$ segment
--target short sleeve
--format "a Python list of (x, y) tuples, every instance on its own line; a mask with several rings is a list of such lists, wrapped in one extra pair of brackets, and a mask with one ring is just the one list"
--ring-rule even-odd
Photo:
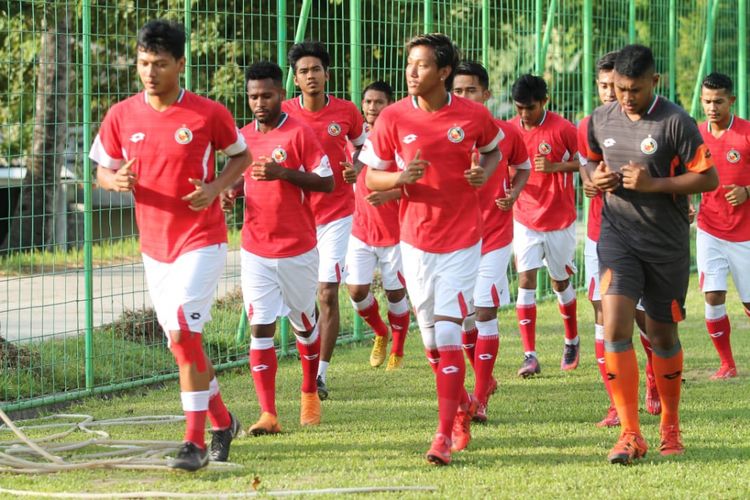
[(672, 140), (680, 160), (690, 172), (699, 173), (705, 172), (714, 166), (711, 154), (704, 142), (699, 130), (697, 126), (691, 118), (686, 114), (680, 113), (673, 129), (674, 137), (673, 135)]
[(390, 114), (386, 110), (380, 115), (376, 124), (370, 132), (364, 143), (358, 159), (363, 163), (376, 170), (386, 170), (393, 164), (396, 153), (396, 142), (394, 139), (396, 135), (395, 125), (390, 118)]
[(359, 147), (363, 145), (367, 137), (367, 130), (362, 116), (354, 104), (350, 103), (351, 127), (347, 136), (351, 142), (355, 147)]
[(247, 148), (244, 138), (239, 131), (231, 114), (224, 106), (216, 103), (216, 110), (213, 116), (212, 139), (212, 143), (216, 149), (222, 151), (229, 156), (234, 156), (246, 150)]
[(508, 155), (508, 164), (512, 167), (518, 170), (530, 170), (531, 166), (527, 151), (521, 135), (516, 131), (511, 129), (503, 140), (510, 142), (510, 151)]
[(328, 158), (320, 142), (310, 127), (302, 126), (298, 135), (298, 153), (302, 161), (302, 166), (306, 172), (314, 173), (321, 177), (327, 177), (333, 175)]
[(107, 168), (116, 170), (120, 167), (125, 159), (119, 133), (119, 124), (117, 118), (117, 111), (118, 107), (113, 107), (106, 114), (99, 131), (91, 147), (89, 158), (98, 165)]
[(481, 120), (480, 125), (480, 134), (477, 141), (477, 150), (481, 153), (487, 153), (497, 148), (499, 143), (504, 137), (503, 131), (499, 128), (494, 119), (486, 108), (482, 105), (482, 112), (478, 118)]
[(570, 154), (569, 161), (577, 159), (577, 156), (580, 156), (579, 151), (580, 151), (579, 147), (576, 127), (567, 120), (564, 120), (564, 125), (561, 131), (561, 137), (566, 149)]
[(591, 115), (586, 128), (586, 151), (584, 151), (588, 160), (597, 161), (601, 161), (603, 158), (603, 153), (596, 137), (596, 113)]

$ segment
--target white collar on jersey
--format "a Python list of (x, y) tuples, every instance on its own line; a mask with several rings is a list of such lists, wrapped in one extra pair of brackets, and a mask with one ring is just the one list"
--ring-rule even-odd
[[(282, 126), (286, 121), (288, 117), (288, 113), (282, 112), (278, 123), (274, 129), (278, 129), (282, 127)], [(255, 131), (259, 131), (259, 124), (257, 120), (257, 118), (254, 122), (255, 127)]]
[[(411, 96), (413, 107), (416, 109), (420, 109), (418, 104), (418, 100), (417, 96)], [(447, 106), (450, 106), (452, 102), (452, 93), (448, 92), (447, 95), (448, 97)]]
[[(303, 100), (303, 96), (301, 93), (298, 98), (300, 107), (304, 108)], [(330, 102), (330, 96), (327, 94), (325, 94), (326, 101), (324, 107), (328, 106)]]
[[(726, 129), (725, 131), (727, 131), (731, 129), (734, 121), (735, 115), (733, 114), (732, 113), (729, 124)], [(708, 132), (712, 132), (711, 122), (707, 122), (707, 128)]]
[[(185, 90), (184, 88), (180, 88), (180, 92), (177, 99), (176, 103), (181, 103), (182, 99), (183, 99), (185, 94)], [(148, 96), (146, 92), (145, 91), (143, 92), (144, 96), (144, 101), (146, 104), (150, 104), (148, 100)]]

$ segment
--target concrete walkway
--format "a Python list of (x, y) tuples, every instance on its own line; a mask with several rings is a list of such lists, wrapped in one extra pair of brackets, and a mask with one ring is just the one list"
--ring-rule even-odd
[[(41, 275), (4, 277), (0, 279), (0, 335), (9, 341), (26, 341), (48, 339), (68, 335), (78, 335), (85, 331), (85, 287), (83, 270), (77, 269), (60, 273)], [(96, 268), (93, 272), (93, 318), (95, 327), (114, 322), (126, 308), (131, 310), (152, 306), (146, 287), (142, 263)], [(229, 251), (226, 268), (217, 290), (217, 296), (222, 296), (239, 286), (240, 266), (240, 251)]]

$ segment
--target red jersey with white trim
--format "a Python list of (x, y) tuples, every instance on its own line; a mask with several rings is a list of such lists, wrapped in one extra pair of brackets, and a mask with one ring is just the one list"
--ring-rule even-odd
[(514, 217), (518, 222), (535, 231), (550, 231), (568, 228), (576, 219), (574, 180), (573, 172), (540, 173), (533, 168), (534, 158), (539, 155), (545, 156), (552, 163), (564, 162), (573, 160), (578, 152), (576, 127), (567, 120), (551, 111), (545, 111), (545, 115), (539, 125), (530, 130), (524, 128), (519, 117), (509, 120), (521, 134), (527, 149), (532, 168), (528, 182), (515, 204)]
[(703, 193), (697, 220), (699, 228), (717, 238), (734, 242), (750, 241), (750, 200), (734, 207), (724, 198), (727, 191), (723, 186), (729, 185), (750, 186), (750, 122), (733, 115), (728, 128), (717, 140), (710, 131), (708, 122), (701, 123), (699, 130), (710, 152), (719, 176), (719, 187), (711, 192)]
[[(245, 211), (242, 232), (242, 248), (251, 253), (267, 258), (283, 258), (297, 256), (312, 250), (317, 244), (315, 220), (311, 208), (309, 192), (285, 180), (259, 181), (252, 178), (252, 168), (247, 169), (244, 176)], [(265, 133), (259, 131), (256, 120), (244, 127), (241, 132), (256, 158), (263, 156), (271, 158), (283, 168), (315, 173), (322, 177), (332, 175), (326, 155), (314, 132), (300, 120), (283, 113), (277, 127)]]
[(464, 171), (471, 167), (471, 157), (476, 147), (481, 154), (495, 150), (504, 136), (485, 106), (467, 99), (449, 94), (447, 104), (435, 112), (425, 112), (418, 107), (416, 97), (407, 97), (385, 108), (381, 113), (358, 159), (372, 168), (385, 170), (395, 162), (401, 170), (421, 151), (420, 158), (431, 163), (424, 169), (424, 176), (415, 183), (403, 186), (400, 204), (400, 234), (401, 240), (425, 252), (446, 253), (470, 247), (480, 241), (482, 230), (481, 214), (477, 192), (464, 177)]
[[(589, 206), (587, 228), (587, 237), (593, 241), (598, 242), (601, 228), (601, 216), (603, 205), (603, 199), (602, 194), (600, 191), (595, 197), (589, 199)], [(577, 129), (577, 134), (578, 148), (582, 164), (585, 164), (587, 158), (590, 157), (588, 145), (588, 126), (590, 119), (590, 115), (583, 118), (579, 123)]]
[[(364, 166), (358, 176), (355, 186), (355, 209), (353, 218), (352, 235), (368, 245), (375, 247), (386, 247), (398, 244), (400, 236), (399, 231), (399, 200), (393, 200), (376, 207), (372, 206), (365, 198), (372, 192), (367, 187), (365, 181), (367, 166)], [(396, 171), (397, 167), (393, 164), (389, 170)]]
[(189, 203), (180, 199), (196, 189), (187, 179), (201, 179), (207, 183), (214, 180), (215, 150), (221, 150), (229, 156), (239, 154), (247, 148), (229, 111), (219, 103), (183, 90), (176, 102), (160, 113), (150, 106), (144, 91), (114, 105), (105, 116), (91, 149), (90, 158), (101, 167), (117, 169), (131, 159), (136, 159), (132, 168), (138, 180), (133, 190), (136, 220), (139, 229), (141, 251), (155, 260), (162, 262), (172, 262), (188, 251), (228, 241), (224, 215), (217, 198), (207, 209), (197, 212), (190, 209)]
[(500, 162), (492, 177), (478, 191), (480, 206), (482, 212), (483, 224), (482, 247), (481, 251), (483, 255), (508, 245), (513, 241), (513, 210), (503, 211), (496, 204), (496, 198), (506, 198), (511, 191), (510, 167), (519, 170), (527, 170), (531, 168), (527, 152), (522, 138), (515, 128), (511, 124), (497, 119), (496, 123), (505, 136), (499, 145), (502, 155)]
[(282, 102), (282, 110), (292, 116), (296, 117), (312, 128), (323, 147), (328, 159), (333, 173), (335, 184), (334, 192), (328, 193), (312, 192), (311, 197), (312, 207), (317, 226), (351, 215), (354, 210), (354, 195), (352, 186), (344, 182), (342, 162), (347, 160), (347, 137), (357, 148), (363, 144), (366, 136), (362, 115), (352, 102), (327, 95), (326, 105), (316, 113), (304, 109), (302, 96), (298, 97)]

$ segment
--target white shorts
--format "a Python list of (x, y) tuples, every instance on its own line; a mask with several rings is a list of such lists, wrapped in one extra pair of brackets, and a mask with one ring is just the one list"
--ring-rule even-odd
[(350, 236), (345, 266), (346, 284), (351, 285), (368, 285), (372, 283), (376, 266), (380, 269), (383, 286), (385, 290), (398, 290), (405, 288), (405, 282), (402, 272), (403, 268), (399, 244), (386, 247), (374, 247), (363, 242), (354, 236)]
[(550, 277), (556, 281), (563, 281), (568, 279), (577, 271), (574, 263), (575, 249), (575, 223), (561, 230), (547, 231), (541, 232), (530, 229), (514, 220), (514, 236), (513, 247), (516, 258), (516, 268), (519, 273), (546, 266)]
[(597, 242), (586, 237), (584, 251), (585, 275), (588, 297), (589, 301), (601, 301), (600, 286), (599, 263), (597, 251)]
[(352, 216), (348, 216), (322, 225), (317, 226), (317, 247), (319, 255), (318, 281), (322, 283), (340, 283), (342, 280), (342, 272), (345, 266), (345, 259), (347, 251), (348, 243), (352, 227)]
[(174, 262), (168, 263), (157, 261), (144, 254), (142, 255), (146, 280), (149, 292), (159, 323), (166, 334), (171, 331), (186, 331), (202, 333), (204, 324), (211, 319), (210, 311), (218, 284), (226, 263), (227, 245), (222, 243), (193, 250), (179, 256)]
[(481, 242), (471, 247), (448, 253), (431, 253), (420, 250), (402, 241), (400, 245), (403, 260), (407, 291), (420, 327), (428, 327), (434, 325), (434, 317), (438, 315), (453, 318), (463, 318), (474, 311), (473, 295), (481, 254)]
[(700, 287), (702, 292), (721, 291), (727, 291), (727, 275), (731, 273), (736, 288), (740, 299), (744, 303), (750, 302), (750, 280), (748, 274), (750, 267), (750, 241), (740, 242), (733, 242), (717, 238), (698, 228), (696, 243), (697, 263), (699, 274)]
[(312, 330), (316, 322), (315, 315), (315, 305), (317, 286), (316, 271), (318, 267), (318, 249), (313, 249), (301, 255), (283, 258), (264, 258), (241, 249), (241, 281), (244, 302), (251, 325), (265, 325), (274, 323), (278, 317), (286, 315), (294, 329), (300, 332)]
[(510, 298), (509, 287), (507, 277), (507, 271), (512, 249), (512, 244), (509, 244), (504, 247), (492, 251), (481, 256), (476, 283), (474, 291), (474, 306), (481, 307), (497, 308), (510, 303)]

